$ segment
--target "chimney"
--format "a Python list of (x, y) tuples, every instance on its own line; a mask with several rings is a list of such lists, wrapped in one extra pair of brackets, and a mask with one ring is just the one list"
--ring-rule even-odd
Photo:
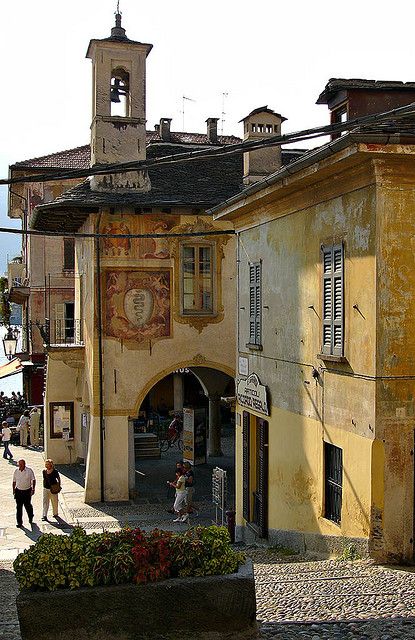
[[(281, 123), (287, 119), (265, 106), (254, 110), (239, 122), (244, 122), (244, 141), (255, 141), (264, 140), (281, 135)], [(251, 184), (280, 169), (282, 163), (281, 158), (281, 147), (266, 147), (253, 151), (248, 151), (243, 154), (244, 158), (244, 184)]]
[(158, 123), (154, 125), (154, 128), (155, 132), (159, 134), (160, 130), (160, 126)]
[(167, 142), (170, 141), (171, 137), (170, 127), (172, 118), (161, 118), (160, 121), (159, 130), (160, 136), (162, 140)]
[(219, 118), (209, 118), (206, 120), (207, 126), (207, 136), (208, 142), (212, 143), (213, 144), (217, 144), (218, 140), (217, 125)]

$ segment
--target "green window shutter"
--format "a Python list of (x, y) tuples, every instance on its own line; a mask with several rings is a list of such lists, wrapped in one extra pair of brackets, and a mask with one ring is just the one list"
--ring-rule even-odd
[(344, 253), (343, 244), (339, 244), (332, 246), (324, 246), (322, 249), (323, 273), (322, 294), (323, 298), (322, 303), (323, 324), (322, 329), (322, 346), (321, 351), (325, 354), (343, 356), (344, 330)]
[(250, 320), (249, 343), (257, 345), (261, 345), (262, 339), (261, 314), (262, 298), (262, 275), (261, 262), (249, 265), (249, 272), (250, 310)]

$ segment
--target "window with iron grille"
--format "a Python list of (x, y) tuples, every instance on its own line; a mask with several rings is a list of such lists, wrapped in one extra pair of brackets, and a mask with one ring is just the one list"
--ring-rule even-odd
[(64, 267), (63, 265), (64, 270), (74, 270), (75, 266), (75, 238), (64, 238)]
[(325, 488), (325, 506), (324, 517), (338, 524), (341, 520), (342, 496), (342, 482), (343, 476), (342, 449), (329, 443), (325, 442), (324, 447)]
[(214, 314), (213, 297), (213, 278), (214, 270), (213, 257), (214, 253), (212, 245), (198, 244), (194, 245), (186, 244), (181, 246), (182, 290), (182, 308), (184, 314)]
[(250, 318), (249, 341), (250, 344), (260, 346), (262, 342), (261, 312), (262, 296), (262, 267), (261, 262), (249, 264), (249, 281), (250, 303)]
[(322, 246), (323, 274), (323, 298), (322, 302), (323, 319), (322, 342), (321, 352), (328, 355), (343, 356), (344, 338), (344, 251), (342, 243), (337, 245), (327, 246)]

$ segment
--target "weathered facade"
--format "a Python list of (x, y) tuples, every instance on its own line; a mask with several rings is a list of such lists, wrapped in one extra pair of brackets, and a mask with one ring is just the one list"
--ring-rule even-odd
[[(413, 335), (415, 268), (413, 245), (415, 226), (414, 208), (415, 148), (408, 137), (395, 127), (393, 142), (375, 130), (345, 136), (306, 155), (293, 164), (248, 188), (214, 210), (215, 220), (235, 224), (238, 247), (238, 283), (237, 486), (237, 523), (239, 532), (246, 540), (257, 536), (295, 548), (337, 552), (350, 543), (382, 560), (412, 560), (414, 553), (414, 383), (415, 348)], [(414, 90), (399, 82), (401, 91)]]

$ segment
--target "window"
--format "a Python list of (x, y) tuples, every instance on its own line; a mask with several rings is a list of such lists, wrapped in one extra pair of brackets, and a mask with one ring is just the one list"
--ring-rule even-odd
[(182, 245), (182, 302), (184, 314), (213, 314), (213, 247), (210, 245), (196, 244), (198, 245)]
[(75, 266), (75, 238), (64, 238), (64, 267), (63, 265), (64, 270), (74, 270)]
[(324, 514), (326, 518), (338, 524), (341, 522), (342, 494), (342, 478), (343, 474), (342, 455), (342, 449), (326, 442), (324, 444), (325, 491), (325, 507)]
[(322, 285), (323, 293), (323, 319), (322, 354), (343, 357), (344, 326), (344, 310), (343, 295), (344, 249), (342, 244), (330, 246), (325, 246), (322, 248), (323, 268), (323, 281)]
[(250, 311), (249, 345), (253, 345), (260, 346), (262, 341), (261, 328), (261, 323), (262, 285), (261, 281), (262, 277), (261, 273), (262, 269), (262, 265), (259, 261), (258, 263), (249, 264), (249, 279)]

